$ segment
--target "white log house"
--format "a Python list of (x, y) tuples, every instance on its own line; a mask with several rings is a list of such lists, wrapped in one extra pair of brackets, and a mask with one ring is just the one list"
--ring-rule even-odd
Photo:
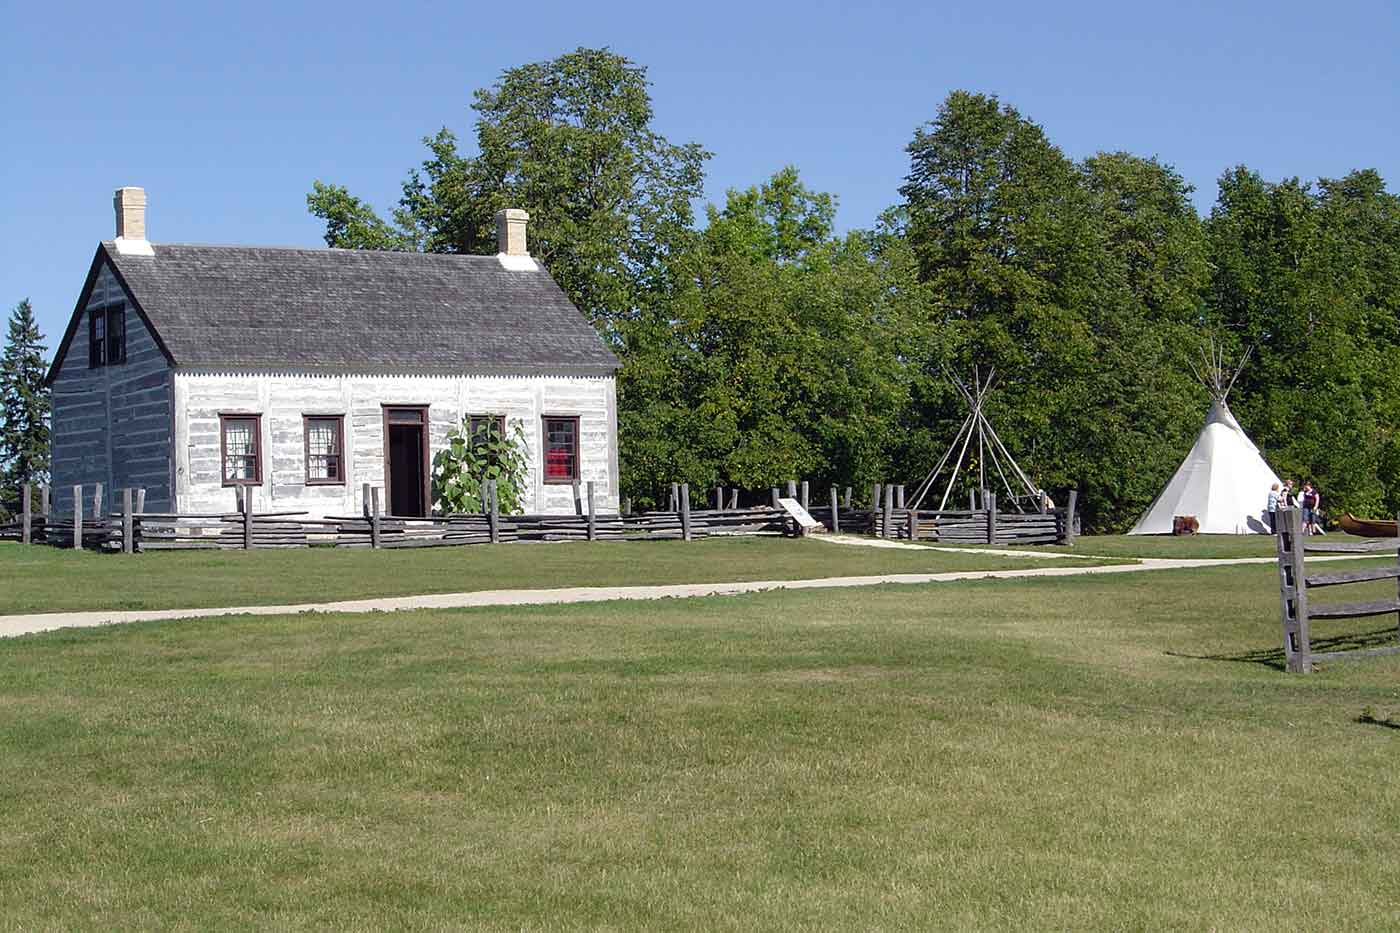
[(145, 238), (145, 193), (137, 187), (116, 191), (117, 238), (100, 244), (48, 377), (53, 393), (53, 481), (56, 510), (71, 514), (74, 484), (145, 488), (147, 512), (231, 512), (239, 492), (250, 487), (258, 511), (305, 511), (312, 516), (358, 513), (363, 482), (384, 488), (385, 508), (394, 515), (428, 515), (434, 506), (430, 466), (451, 428), (466, 419), (489, 420), (524, 435), (530, 474), (523, 504), (527, 512), (572, 513), (574, 482), (594, 482), (600, 510), (618, 509), (616, 357), (525, 248), (525, 211), (502, 211), (497, 218), (500, 253), (494, 256), (429, 255), (416, 253), (152, 244)]

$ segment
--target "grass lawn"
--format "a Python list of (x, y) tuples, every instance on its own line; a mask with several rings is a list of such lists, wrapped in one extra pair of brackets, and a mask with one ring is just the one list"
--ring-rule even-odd
[[(1333, 665), (1310, 677), (1280, 673), (1275, 570), (1252, 566), (1097, 577), (767, 593), (731, 598), (466, 611), (153, 623), (0, 640), (0, 926), (26, 928), (402, 928), (827, 929), (831, 928), (1314, 929), (1393, 928), (1400, 924), (1400, 728), (1357, 719), (1400, 719), (1400, 657)], [(1382, 625), (1338, 622), (1336, 632), (1380, 629)], [(518, 548), (541, 561), (552, 549)]]
[(914, 573), (1061, 565), (1070, 563), (1049, 553), (1043, 563), (1017, 558), (842, 546), (793, 539), (747, 537), (692, 541), (566, 543), (393, 550), (333, 549), (156, 552), (132, 557), (7, 543), (0, 544), (0, 614), (67, 610), (185, 608), (284, 604), (390, 596), (502, 589), (794, 579), (886, 573)]

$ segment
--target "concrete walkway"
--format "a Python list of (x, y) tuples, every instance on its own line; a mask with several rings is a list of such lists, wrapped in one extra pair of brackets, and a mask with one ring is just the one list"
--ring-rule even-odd
[[(1220, 559), (1140, 559), (1138, 563), (1128, 564), (834, 577), (797, 580), (781, 580), (640, 586), (497, 590), (301, 604), (162, 610), (105, 610), (0, 616), (0, 637), (10, 637), (71, 627), (87, 627), (143, 621), (200, 618), (236, 615), (284, 615), (311, 612), (336, 613), (362, 613), (407, 610), (580, 603), (619, 600), (644, 600), (729, 595), (775, 590), (860, 587), (887, 584), (925, 584), (973, 580), (1123, 574), (1164, 570), (1274, 563), (1274, 557)], [(1366, 559), (1368, 555), (1313, 559)]]

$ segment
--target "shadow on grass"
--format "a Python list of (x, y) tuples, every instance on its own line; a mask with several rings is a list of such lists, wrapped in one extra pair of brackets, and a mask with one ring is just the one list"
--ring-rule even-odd
[[(1396, 630), (1393, 626), (1373, 631), (1311, 639), (1311, 649), (1313, 654), (1337, 651), (1365, 649), (1380, 647), (1396, 643)], [(1235, 654), (1198, 655), (1172, 651), (1164, 652), (1169, 656), (1199, 660), (1257, 664), (1279, 670), (1286, 670), (1286, 656), (1280, 647), (1272, 649), (1261, 649)]]
[(1355, 721), (1360, 724), (1373, 725), (1388, 729), (1400, 731), (1400, 722), (1390, 718), (1378, 718), (1371, 711), (1367, 710), (1362, 712)]

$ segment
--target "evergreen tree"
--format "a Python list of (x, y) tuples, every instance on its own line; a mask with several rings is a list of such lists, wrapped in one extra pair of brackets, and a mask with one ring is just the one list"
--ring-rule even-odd
[(30, 301), (26, 298), (14, 308), (9, 320), (6, 344), (0, 360), (0, 501), (18, 501), (20, 484), (47, 481), (50, 462), (50, 434), (49, 429), (50, 393), (44, 382), (45, 372), (43, 339), (36, 324)]

